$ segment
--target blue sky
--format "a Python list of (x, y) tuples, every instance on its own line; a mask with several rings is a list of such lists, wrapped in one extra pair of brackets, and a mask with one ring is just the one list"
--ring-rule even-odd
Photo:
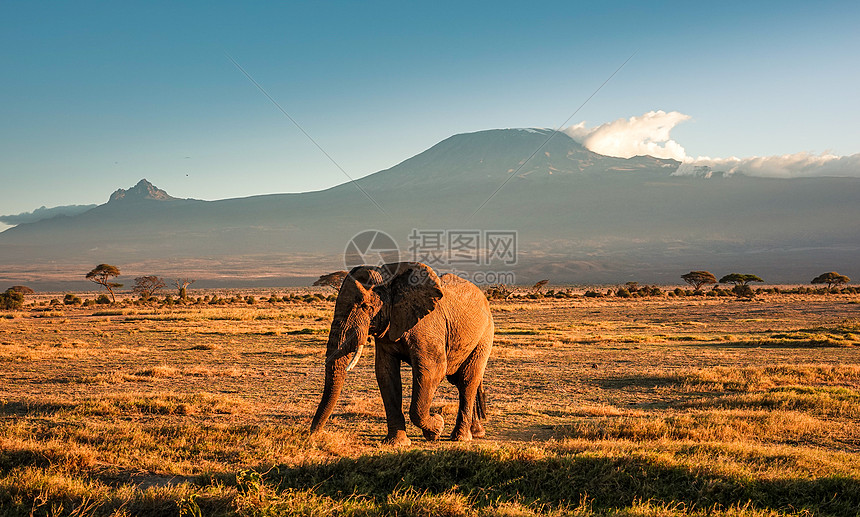
[(634, 51), (634, 57), (571, 121), (595, 125), (656, 110), (678, 111), (692, 117), (671, 132), (690, 156), (729, 157), (830, 151), (841, 156), (860, 152), (857, 123), (860, 118), (860, 6), (855, 2), (586, 3), (560, 2), (425, 3), (343, 2), (259, 5), (214, 2), (80, 3), (5, 2), (0, 31), (0, 99), (0, 214), (18, 213), (46, 205), (103, 203), (115, 188), (126, 188), (145, 177), (174, 196), (213, 199), (326, 188), (347, 181), (341, 172), (232, 65), (227, 54), (240, 63), (352, 177), (359, 177), (384, 169), (420, 152), (452, 134), (501, 127), (557, 127)]

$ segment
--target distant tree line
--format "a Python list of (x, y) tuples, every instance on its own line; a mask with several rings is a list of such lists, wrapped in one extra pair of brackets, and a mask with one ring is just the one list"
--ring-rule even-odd
[[(741, 299), (751, 299), (761, 293), (814, 294), (839, 293), (860, 294), (860, 287), (845, 287), (852, 279), (835, 271), (823, 273), (812, 279), (810, 284), (827, 286), (819, 288), (796, 287), (792, 288), (752, 288), (750, 282), (764, 283), (763, 279), (753, 274), (730, 273), (717, 280), (716, 276), (706, 270), (694, 270), (680, 276), (693, 290), (677, 288), (666, 291), (655, 285), (642, 286), (632, 280), (617, 288), (603, 291), (589, 290), (580, 295), (571, 289), (556, 290), (550, 289), (544, 290), (549, 284), (549, 279), (540, 280), (527, 292), (517, 292), (516, 288), (502, 284), (488, 286), (484, 291), (488, 299), (512, 299), (571, 298), (585, 297), (590, 298), (616, 297), (621, 298), (706, 296), (711, 297), (734, 296)], [(125, 299), (122, 304), (126, 305), (155, 304), (166, 307), (175, 304), (217, 305), (238, 304), (253, 305), (257, 303), (310, 303), (335, 300), (337, 296), (317, 293), (300, 295), (295, 294), (281, 295), (273, 293), (269, 296), (257, 298), (246, 295), (221, 296), (216, 294), (195, 297), (189, 296), (188, 287), (196, 281), (188, 277), (176, 278), (173, 282), (179, 296), (175, 299), (169, 294), (161, 295), (166, 286), (165, 280), (155, 274), (135, 277), (131, 291), (138, 299)], [(62, 300), (54, 299), (39, 305), (89, 306), (103, 304), (117, 304), (114, 289), (120, 289), (123, 285), (112, 280), (121, 274), (119, 267), (108, 264), (100, 264), (86, 274), (85, 278), (104, 287), (107, 293), (90, 300), (83, 300), (75, 294), (67, 293)], [(0, 310), (17, 310), (23, 308), (26, 296), (35, 292), (27, 286), (17, 285), (0, 292)], [(330, 287), (337, 293), (348, 273), (344, 270), (321, 275), (312, 285)], [(732, 289), (721, 288), (718, 284), (732, 284)], [(705, 285), (716, 285), (708, 291), (702, 290)]]

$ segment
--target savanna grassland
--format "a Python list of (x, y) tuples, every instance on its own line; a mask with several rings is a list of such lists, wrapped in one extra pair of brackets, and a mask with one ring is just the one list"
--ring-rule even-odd
[[(154, 307), (127, 305), (82, 308), (53, 305), (0, 313), (0, 515), (576, 515), (675, 516), (860, 515), (860, 306), (856, 295), (767, 295), (746, 303), (731, 298), (563, 299), (492, 301), (497, 341), (484, 381), (490, 401), (487, 437), (467, 444), (424, 442), (417, 427), (408, 426), (413, 445), (403, 450), (377, 445), (385, 431), (384, 413), (374, 378), (372, 346), (349, 376), (340, 402), (324, 432), (310, 438), (307, 429), (321, 392), (325, 343), (333, 309), (332, 301)], [(450, 427), (456, 407), (457, 393), (444, 382), (434, 404)], [(410, 386), (409, 369), (404, 366), (404, 386)]]

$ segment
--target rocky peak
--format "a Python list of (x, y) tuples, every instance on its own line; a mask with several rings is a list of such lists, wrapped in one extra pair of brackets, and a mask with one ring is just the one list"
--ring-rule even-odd
[(161, 201), (175, 199), (165, 191), (158, 188), (143, 178), (134, 186), (129, 189), (117, 189), (110, 197), (109, 202), (141, 200), (157, 200)]

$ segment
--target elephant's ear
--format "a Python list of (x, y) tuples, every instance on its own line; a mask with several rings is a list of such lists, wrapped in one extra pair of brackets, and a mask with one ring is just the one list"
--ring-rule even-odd
[(381, 266), (383, 277), (389, 279), (387, 283), (390, 297), (390, 321), (388, 333), (388, 337), (393, 341), (400, 339), (404, 333), (416, 325), (420, 319), (433, 310), (443, 295), (439, 278), (433, 270), (427, 265), (415, 262), (403, 262), (394, 264), (388, 264)]

